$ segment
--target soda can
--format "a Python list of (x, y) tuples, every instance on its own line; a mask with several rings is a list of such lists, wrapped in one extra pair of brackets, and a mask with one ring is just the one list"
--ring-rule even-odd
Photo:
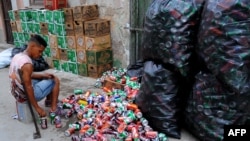
[(64, 132), (65, 137), (66, 136), (69, 137), (70, 136), (75, 132), (75, 128), (73, 127), (69, 128)]
[(74, 89), (74, 93), (75, 95), (82, 94), (83, 94), (83, 90), (81, 89)]
[(146, 131), (145, 134), (146, 137), (152, 139), (154, 139), (158, 137), (158, 132), (154, 131)]
[(50, 121), (52, 125), (56, 124), (54, 122), (54, 120), (56, 116), (56, 114), (52, 112), (53, 113), (50, 113), (49, 117), (50, 115)]
[(55, 116), (54, 121), (55, 127), (57, 128), (61, 128), (62, 126), (61, 120), (60, 116)]
[(47, 117), (41, 117), (40, 120), (41, 128), (43, 129), (47, 129)]

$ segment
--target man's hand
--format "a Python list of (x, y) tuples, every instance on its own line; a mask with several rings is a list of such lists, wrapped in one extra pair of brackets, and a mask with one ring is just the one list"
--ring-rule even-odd
[(54, 77), (54, 75), (49, 73), (44, 73), (43, 76), (44, 79), (53, 79)]
[(36, 110), (40, 117), (45, 117), (46, 115), (46, 111), (40, 107), (38, 107), (34, 110)]

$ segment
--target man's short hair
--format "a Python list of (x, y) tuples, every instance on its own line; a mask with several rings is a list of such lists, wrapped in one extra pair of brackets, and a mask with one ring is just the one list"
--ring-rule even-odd
[(40, 35), (34, 34), (36, 35), (32, 35), (29, 41), (30, 42), (35, 42), (45, 47), (47, 47), (47, 43)]

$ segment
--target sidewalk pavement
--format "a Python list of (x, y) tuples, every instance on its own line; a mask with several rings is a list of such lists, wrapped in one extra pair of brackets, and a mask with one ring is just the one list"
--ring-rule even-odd
[[(15, 100), (10, 93), (9, 81), (8, 74), (8, 68), (3, 68), (5, 69), (0, 69), (0, 76), (1, 80), (0, 91), (0, 126), (0, 134), (1, 140), (5, 140), (20, 141), (18, 140), (26, 141), (30, 141), (34, 140), (33, 137), (33, 133), (35, 132), (35, 128), (33, 123), (28, 123), (26, 124), (12, 118), (13, 115), (16, 115), (16, 107)], [(53, 69), (47, 70), (60, 78), (61, 83), (60, 88), (60, 93), (59, 100), (73, 94), (73, 90), (76, 88), (80, 88), (84, 90), (89, 90), (95, 92), (100, 92), (102, 90), (94, 87), (96, 79), (88, 77), (84, 77), (65, 72), (57, 71)], [(69, 119), (62, 118), (63, 128), (56, 128), (48, 122), (48, 129), (42, 130), (39, 125), (42, 138), (36, 139), (36, 141), (71, 141), (71, 138), (64, 135), (64, 131), (68, 128), (68, 124), (72, 122), (76, 121), (76, 115), (75, 115)], [(172, 138), (169, 138), (169, 141), (199, 141), (185, 130), (182, 130), (181, 138), (180, 140)], [(38, 103), (48, 111), (49, 109), (44, 107), (44, 100)], [(3, 50), (0, 43), (0, 52)]]

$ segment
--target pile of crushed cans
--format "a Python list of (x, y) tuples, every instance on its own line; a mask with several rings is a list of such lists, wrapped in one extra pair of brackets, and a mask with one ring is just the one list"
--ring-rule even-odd
[(81, 89), (75, 89), (73, 94), (65, 98), (57, 105), (61, 109), (59, 115), (68, 118), (75, 114), (77, 118), (75, 122), (69, 124), (67, 129), (64, 134), (69, 137), (71, 137), (72, 141), (116, 141), (120, 140), (129, 141), (167, 141), (168, 139), (166, 135), (153, 130), (148, 124), (148, 121), (143, 116), (139, 108), (134, 102), (135, 97), (138, 92), (140, 85), (136, 77), (130, 77), (126, 76), (126, 69), (115, 69), (105, 72), (101, 78), (96, 80), (99, 87), (105, 77), (112, 77), (115, 82), (121, 82), (120, 79), (124, 83), (125, 78), (125, 85), (124, 90), (118, 89), (109, 89), (105, 87), (101, 87), (103, 91), (101, 92), (97, 92), (85, 91)]

